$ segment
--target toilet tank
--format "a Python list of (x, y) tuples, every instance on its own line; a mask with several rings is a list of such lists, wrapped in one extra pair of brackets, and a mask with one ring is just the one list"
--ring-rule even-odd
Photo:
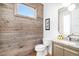
[(43, 39), (43, 43), (45, 46), (49, 46), (51, 44), (51, 40), (45, 39)]

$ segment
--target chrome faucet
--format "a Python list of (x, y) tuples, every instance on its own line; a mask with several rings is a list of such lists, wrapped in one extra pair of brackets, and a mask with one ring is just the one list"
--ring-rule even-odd
[(69, 41), (71, 41), (71, 37), (70, 36), (72, 35), (69, 35), (67, 36)]
[(71, 37), (73, 34), (74, 33), (71, 34), (67, 36), (69, 41), (73, 40), (71, 38)]

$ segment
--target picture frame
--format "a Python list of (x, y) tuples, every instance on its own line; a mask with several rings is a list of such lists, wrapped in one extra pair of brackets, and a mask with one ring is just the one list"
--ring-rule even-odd
[(48, 19), (45, 19), (45, 30), (50, 30), (50, 18), (46, 18)]

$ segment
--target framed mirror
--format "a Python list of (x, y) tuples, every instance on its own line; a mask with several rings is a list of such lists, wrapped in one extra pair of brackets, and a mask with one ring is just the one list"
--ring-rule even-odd
[(71, 11), (67, 9), (69, 8), (68, 7), (64, 7), (58, 10), (58, 31), (61, 35), (62, 34), (68, 35), (73, 33), (75, 35), (79, 35), (79, 3), (74, 3), (76, 7), (75, 9)]

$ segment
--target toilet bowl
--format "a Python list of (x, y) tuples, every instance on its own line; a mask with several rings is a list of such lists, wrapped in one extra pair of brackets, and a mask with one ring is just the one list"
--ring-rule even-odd
[(46, 48), (46, 46), (42, 44), (39, 44), (35, 46), (35, 51), (37, 52), (36, 55), (37, 56), (45, 56)]
[(39, 44), (35, 46), (35, 51), (37, 52), (36, 55), (37, 56), (43, 56), (47, 55), (48, 51), (48, 46), (50, 45), (50, 41), (48, 40), (43, 40), (43, 44)]

